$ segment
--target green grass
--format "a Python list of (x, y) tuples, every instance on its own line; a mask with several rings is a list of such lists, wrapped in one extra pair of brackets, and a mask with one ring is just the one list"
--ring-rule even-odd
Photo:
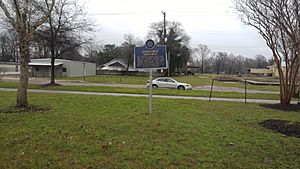
[[(139, 84), (143, 85), (147, 83), (147, 80), (149, 80), (149, 77), (145, 76), (126, 76), (108, 75), (98, 75), (96, 76), (89, 76), (85, 77), (85, 81), (87, 82), (100, 83), (113, 83), (130, 84)], [(82, 81), (83, 81), (83, 77), (62, 77), (56, 79), (63, 80)]]
[[(96, 76), (91, 76), (85, 77), (85, 81), (87, 82), (100, 83), (115, 83), (130, 84), (134, 84), (145, 85), (149, 79), (149, 77), (147, 76), (127, 76), (107, 75), (98, 75)], [(197, 86), (210, 85), (212, 77), (214, 77), (213, 75), (205, 74), (206, 75), (190, 76), (185, 76), (171, 77), (173, 78), (177, 80), (177, 81), (184, 82), (188, 83), (194, 86)], [(64, 77), (60, 78), (57, 79), (61, 80), (68, 80), (77, 81), (81, 81), (84, 79), (81, 77)], [(152, 78), (156, 78), (158, 77), (154, 77)]]
[[(288, 137), (262, 128), (258, 123), (267, 119), (282, 119), (300, 122), (300, 111), (285, 112), (262, 107), (256, 104), (250, 104), (223, 102), (211, 102), (184, 100), (160, 99), (153, 99), (153, 105), (154, 111), (151, 117), (146, 115), (148, 104), (147, 98), (109, 97), (78, 95), (50, 94), (35, 94), (29, 93), (30, 103), (38, 105), (46, 105), (51, 108), (49, 111), (36, 113), (0, 113), (0, 168), (10, 169), (17, 168), (149, 168), (278, 168), (300, 168), (300, 142), (299, 138)], [(0, 110), (15, 104), (15, 92), (0, 92)]]
[[(247, 88), (253, 90), (258, 90), (275, 91), (279, 91), (279, 86), (262, 85), (257, 85), (247, 84)], [(245, 84), (242, 82), (233, 82), (235, 83), (225, 82), (215, 81), (214, 86), (220, 86), (231, 87), (244, 88)]]
[[(86, 83), (87, 82), (98, 83), (115, 83), (130, 84), (134, 84), (145, 85), (149, 77), (131, 76), (124, 76), (102, 75), (98, 75), (96, 76), (90, 76), (85, 78)], [(188, 83), (195, 87), (196, 86), (200, 86), (211, 85), (212, 81), (212, 78), (219, 76), (220, 75), (206, 74), (201, 74), (203, 75), (189, 76), (185, 76), (171, 77), (178, 81)], [(257, 90), (264, 90), (279, 91), (279, 87), (277, 86), (266, 86), (248, 85), (249, 90), (250, 89)], [(240, 88), (244, 88), (244, 83), (229, 83), (217, 81), (215, 81), (215, 85), (217, 86), (236, 87)], [(57, 79), (61, 80), (83, 81), (83, 77), (78, 77), (68, 78), (65, 77)], [(251, 80), (268, 81), (275, 81), (267, 78), (253, 78), (252, 76)]]
[[(149, 92), (147, 88), (136, 88), (138, 89), (132, 88), (112, 87), (84, 86), (63, 86), (49, 87), (45, 87), (38, 85), (34, 84), (30, 84), (29, 87), (31, 89), (53, 90), (79, 91), (88, 92), (94, 92), (115, 93), (119, 93), (140, 94), (148, 94)], [(198, 90), (185, 90), (165, 89), (154, 89), (152, 94), (159, 95), (184, 96), (205, 97), (209, 97), (210, 95), (210, 91)], [(243, 99), (246, 95), (244, 93), (234, 92), (223, 92), (213, 91), (212, 96), (212, 97), (229, 98), (239, 98)], [(253, 99), (264, 99), (279, 100), (279, 94), (254, 94), (248, 93), (246, 98)], [(0, 82), (0, 88), (17, 88), (19, 84), (12, 82)]]

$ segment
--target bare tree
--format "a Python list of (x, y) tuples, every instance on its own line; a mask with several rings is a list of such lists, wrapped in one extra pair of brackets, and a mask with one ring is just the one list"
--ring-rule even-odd
[(191, 53), (192, 53), (190, 48), (188, 46), (184, 45), (183, 45), (181, 49), (180, 56), (181, 61), (179, 63), (180, 65), (178, 66), (182, 68), (183, 70), (184, 68), (184, 74), (187, 75), (188, 75), (188, 63), (191, 59)]
[(84, 50), (85, 56), (84, 54), (85, 61), (96, 63), (96, 66), (99, 66), (100, 65), (100, 61), (99, 52), (100, 54), (103, 49), (103, 46), (100, 45), (95, 43), (96, 42), (91, 42), (93, 43), (89, 43), (85, 45), (84, 46)]
[(214, 72), (218, 73), (216, 74), (226, 73), (225, 70), (227, 63), (229, 60), (229, 54), (225, 52), (217, 52), (213, 54), (214, 56), (214, 70), (215, 68)]
[(201, 73), (204, 73), (204, 68), (205, 58), (207, 58), (210, 54), (211, 52), (209, 48), (205, 45), (199, 44), (197, 48), (194, 49), (194, 51), (196, 55), (197, 62), (201, 62)]
[(17, 37), (15, 32), (13, 31), (8, 31), (10, 30), (6, 31), (5, 31), (0, 34), (0, 61), (7, 62), (17, 62), (19, 57), (18, 44), (18, 37)]
[(265, 57), (265, 56), (258, 54), (260, 55), (257, 55), (254, 57), (255, 65), (256, 68), (267, 68), (268, 65), (269, 67), (269, 65), (266, 58)]
[(125, 41), (122, 45), (123, 52), (124, 58), (125, 59), (127, 64), (126, 72), (127, 76), (129, 71), (130, 66), (134, 65), (133, 64), (134, 58), (134, 49), (135, 45), (137, 45), (141, 46), (142, 42), (142, 41), (135, 37), (131, 34), (125, 34), (124, 37)]
[[(0, 6), (2, 10), (4, 17), (4, 21), (6, 22), (17, 32), (19, 40), (19, 46), (21, 58), (20, 59), (20, 71), (21, 69), (20, 81), (17, 93), (17, 107), (28, 107), (27, 91), (28, 87), (29, 69), (29, 55), (30, 57), (29, 45), (31, 38), (35, 32), (37, 28), (43, 24), (47, 20), (50, 15), (55, 3), (55, 0), (22, 0), (23, 1), (17, 0), (8, 0), (6, 1), (0, 0)], [(43, 14), (44, 6), (46, 6), (50, 9), (47, 13)], [(50, 1), (51, 3), (47, 2)]]
[(235, 0), (235, 6), (241, 15), (241, 18), (244, 23), (253, 27), (257, 29), (266, 42), (267, 46), (271, 49), (277, 69), (278, 69), (280, 81), (280, 96), (281, 104), (286, 105), (290, 104), (291, 99), (295, 91), (296, 78), (299, 71), (299, 58), (300, 50), (299, 52), (300, 36), (300, 24), (299, 9), (298, 0)]
[[(160, 44), (166, 44), (169, 55), (169, 74), (174, 74), (177, 70), (177, 72), (185, 66), (181, 63), (186, 55), (181, 55), (181, 53), (182, 49), (188, 46), (190, 39), (190, 38), (186, 33), (181, 23), (179, 22), (171, 21), (173, 22), (167, 21), (166, 22), (166, 36), (164, 36), (164, 24), (163, 22), (159, 22), (153, 23), (150, 25), (150, 30), (148, 34), (148, 37), (153, 39)], [(167, 72), (165, 72), (166, 76)]]
[(6, 73), (6, 69), (4, 68), (0, 68), (0, 80), (4, 77)]
[[(76, 55), (77, 49), (90, 40), (87, 36), (83, 36), (85, 33), (92, 30), (92, 23), (86, 17), (86, 13), (83, 6), (79, 4), (78, 0), (61, 0), (57, 1), (52, 13), (46, 22), (37, 32), (38, 39), (43, 40), (40, 42), (45, 42), (50, 52), (51, 60), (51, 80), (50, 84), (55, 85), (55, 59), (60, 58), (65, 54), (71, 51), (75, 52), (74, 55)], [(46, 12), (47, 13), (53, 9), (48, 8)]]

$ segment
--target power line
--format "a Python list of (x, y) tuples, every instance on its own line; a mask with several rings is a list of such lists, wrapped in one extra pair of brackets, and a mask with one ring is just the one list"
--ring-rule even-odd
[[(215, 33), (211, 32), (213, 33), (201, 32), (188, 32), (187, 30), (187, 34), (191, 34), (195, 35), (196, 34), (210, 36), (240, 36), (244, 35), (249, 36), (259, 36), (258, 34), (252, 33), (254, 34), (248, 33)], [(147, 35), (147, 33), (141, 31), (141, 32), (124, 31), (109, 31), (111, 32), (105, 31), (106, 32), (99, 31), (100, 34), (113, 35), (120, 35), (124, 34), (129, 33), (136, 35)]]
[[(224, 15), (233, 16), (231, 15), (236, 13), (232, 11), (220, 12), (209, 12), (191, 11), (190, 12), (184, 11), (178, 11), (174, 12), (169, 12), (172, 13), (172, 16), (226, 16)], [(157, 15), (159, 14), (155, 11), (138, 11), (140, 12), (134, 11), (136, 12), (116, 12), (98, 13), (89, 13), (89, 15), (96, 16), (111, 16), (128, 15)]]
[[(205, 44), (209, 47), (214, 48), (246, 48), (244, 49), (251, 48), (267, 48), (267, 46), (237, 46), (233, 45), (229, 46), (230, 45), (226, 46), (212, 45)], [(198, 47), (193, 45), (192, 47), (197, 48), (195, 47)]]
[(117, 15), (129, 15), (140, 14), (136, 12), (124, 12), (120, 13), (114, 12), (110, 12), (112, 13), (92, 13), (88, 14), (91, 15), (98, 16), (96, 15), (104, 16), (108, 15), (106, 16)]
[[(213, 35), (217, 35), (215, 34), (220, 35), (258, 35), (260, 34), (255, 32), (251, 33), (236, 32), (228, 31), (202, 31), (198, 30), (200, 31), (186, 31), (187, 33), (196, 34), (200, 34)], [(137, 31), (139, 32), (128, 30), (127, 32), (126, 30), (120, 31), (106, 31), (102, 32), (101, 30), (98, 32), (105, 33), (109, 33), (107, 34), (112, 33), (135, 33), (140, 34), (144, 32), (145, 31)]]
[(187, 32), (193, 33), (197, 33), (201, 32), (199, 33), (214, 34), (253, 34), (257, 35), (259, 33), (255, 32), (251, 33), (247, 32), (248, 33), (243, 33), (239, 32), (239, 33), (232, 31), (227, 31), (219, 30), (221, 31), (217, 30), (207, 30), (203, 31), (199, 30), (191, 30), (193, 31), (189, 31)]
[(221, 46), (207, 45), (211, 47), (222, 48), (268, 48), (265, 46)]

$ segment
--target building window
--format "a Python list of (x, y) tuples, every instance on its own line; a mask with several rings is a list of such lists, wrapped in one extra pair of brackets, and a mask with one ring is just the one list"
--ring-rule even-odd
[(63, 68), (62, 72), (63, 70), (63, 72), (67, 72), (67, 68)]
[(37, 67), (36, 66), (35, 71), (39, 71), (39, 67)]

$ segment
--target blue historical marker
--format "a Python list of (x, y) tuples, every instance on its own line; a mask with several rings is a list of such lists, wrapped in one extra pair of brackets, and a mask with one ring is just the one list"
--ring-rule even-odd
[(134, 67), (137, 69), (149, 69), (149, 115), (153, 114), (152, 113), (152, 70), (155, 69), (168, 69), (167, 52), (165, 44), (160, 46), (155, 44), (156, 43), (152, 40), (147, 40), (144, 46), (140, 47), (135, 47), (134, 52)]
[(155, 45), (155, 42), (152, 40), (147, 40), (144, 46), (140, 47), (135, 47), (134, 53), (135, 51), (134, 58), (134, 67), (137, 69), (166, 69), (168, 68), (167, 59), (167, 50), (165, 45)]

